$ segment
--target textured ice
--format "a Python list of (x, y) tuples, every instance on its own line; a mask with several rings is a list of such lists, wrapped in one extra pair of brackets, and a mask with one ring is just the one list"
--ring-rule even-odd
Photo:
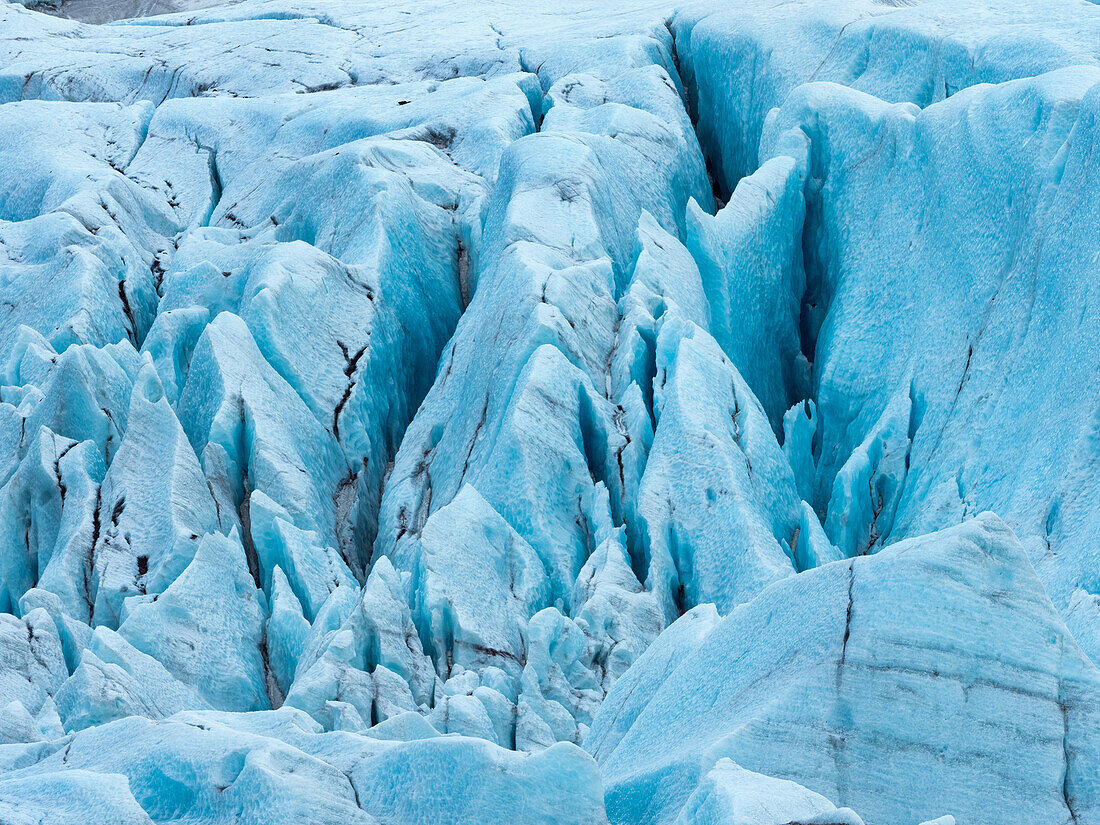
[(1100, 314), (1100, 164), (1100, 8), (1085, 2), (807, 0), (467, 3), (252, 0), (210, 7), (206, 0), (60, 0), (0, 4), (0, 821), (16, 823), (576, 823), (580, 825), (1100, 825)]

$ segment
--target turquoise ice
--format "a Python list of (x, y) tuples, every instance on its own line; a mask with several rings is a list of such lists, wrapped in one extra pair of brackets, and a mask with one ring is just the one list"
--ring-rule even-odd
[(1087, 2), (805, 0), (431, 3), (342, 0), (65, 0), (0, 4), (0, 821), (16, 823), (575, 823), (583, 825), (1100, 825), (1100, 153), (1100, 8)]

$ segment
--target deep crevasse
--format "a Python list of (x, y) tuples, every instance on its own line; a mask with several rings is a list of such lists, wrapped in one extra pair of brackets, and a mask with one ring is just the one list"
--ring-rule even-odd
[(1090, 7), (1014, 8), (990, 21), (979, 6), (769, 6), (568, 10), (491, 4), (474, 11), (250, 2), (177, 17), (92, 27), (0, 6), (0, 126), (4, 371), (0, 570), (4, 650), (0, 807), (16, 821), (199, 821), (910, 822), (951, 813), (961, 822), (1089, 822), (1099, 816), (1096, 643), (1093, 305), (1097, 16)]

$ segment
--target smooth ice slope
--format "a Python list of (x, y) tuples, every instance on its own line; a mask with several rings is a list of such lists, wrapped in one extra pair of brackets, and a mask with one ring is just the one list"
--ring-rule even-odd
[(832, 564), (775, 585), (699, 634), (683, 634), (670, 654), (645, 655), (609, 695), (586, 743), (603, 768), (613, 822), (663, 822), (690, 791), (689, 781), (701, 780), (719, 758), (729, 758), (748, 769), (792, 780), (859, 810), (868, 822), (897, 822), (953, 811), (960, 821), (979, 823), (1087, 821), (1095, 817), (1100, 719), (1096, 711), (1100, 674), (1073, 642), (1008, 528), (994, 516), (985, 514), (954, 528), (898, 544), (873, 556)]
[[(1100, 823), (1097, 531), (1097, 201), (1100, 9), (1081, 0), (894, 3), (768, 0), (565, 4), (251, 0), (96, 26), (0, 3), (0, 820), (16, 822), (665, 823), (672, 825)], [(98, 21), (168, 9), (166, 4), (65, 0), (53, 13)]]

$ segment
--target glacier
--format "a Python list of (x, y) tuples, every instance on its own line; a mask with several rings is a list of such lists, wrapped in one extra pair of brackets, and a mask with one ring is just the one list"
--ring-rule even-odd
[(249, 823), (705, 825), (1100, 825), (1100, 155), (1100, 7), (1084, 0), (795, 0), (590, 2), (287, 0), (0, 1), (0, 821), (7, 823)]

